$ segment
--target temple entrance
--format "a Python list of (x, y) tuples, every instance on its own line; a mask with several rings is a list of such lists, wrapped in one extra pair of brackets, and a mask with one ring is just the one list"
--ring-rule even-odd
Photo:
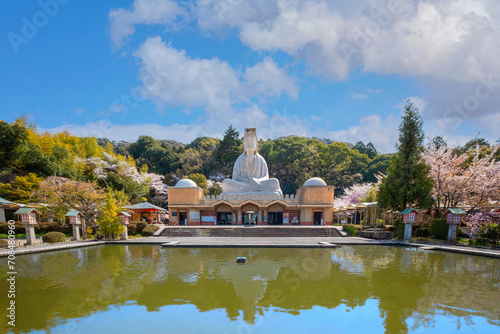
[(185, 225), (183, 226), (187, 225), (187, 212), (179, 212), (179, 225)]
[(232, 225), (232, 216), (231, 212), (218, 212), (217, 215), (217, 225)]
[(247, 211), (243, 213), (243, 224), (246, 225), (256, 225), (258, 217), (258, 214), (254, 211)]
[(314, 214), (314, 225), (322, 225), (322, 212), (320, 211), (315, 211)]
[(282, 225), (283, 223), (283, 212), (269, 212), (268, 215), (268, 225)]

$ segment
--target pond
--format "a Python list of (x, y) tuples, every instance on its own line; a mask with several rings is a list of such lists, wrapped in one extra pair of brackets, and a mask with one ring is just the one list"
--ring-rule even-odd
[[(473, 256), (400, 247), (372, 246), (344, 246), (336, 249), (204, 248), (163, 248), (153, 245), (106, 245), (17, 256), (16, 328), (9, 327), (4, 316), (0, 320), (0, 332), (29, 333), (307, 333), (329, 332), (342, 333), (500, 333), (500, 260)], [(0, 306), (3, 311), (7, 308), (6, 270), (1, 270)], [(236, 264), (238, 256), (246, 256), (248, 264)], [(6, 269), (6, 258), (0, 258), (0, 265)]]

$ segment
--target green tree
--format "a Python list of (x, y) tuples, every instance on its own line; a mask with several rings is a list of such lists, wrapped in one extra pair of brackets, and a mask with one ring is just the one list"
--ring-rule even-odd
[(216, 152), (216, 159), (221, 168), (221, 172), (225, 175), (231, 175), (234, 163), (238, 157), (241, 153), (241, 149), (242, 141), (239, 137), (239, 132), (230, 125), (226, 131), (222, 140)]
[(443, 145), (447, 145), (446, 141), (440, 136), (437, 136), (432, 139), (432, 142), (437, 149), (438, 149)]
[(206, 177), (202, 174), (198, 173), (194, 173), (187, 176), (187, 178), (193, 180), (197, 185), (199, 187), (203, 190), (206, 195), (208, 192), (208, 186)]
[(2, 170), (9, 169), (13, 167), (12, 165), (17, 156), (16, 150), (27, 141), (28, 133), (25, 120), (21, 118), (14, 123), (10, 124), (4, 121), (0, 121), (0, 160), (2, 163), (0, 169)]
[(134, 143), (133, 143), (128, 146), (128, 151), (134, 159), (139, 159), (148, 148), (153, 147), (158, 145), (155, 139), (150, 136), (140, 136), (138, 140)]
[(32, 192), (38, 190), (40, 184), (43, 180), (43, 178), (37, 177), (37, 175), (33, 173), (29, 173), (28, 175), (24, 176), (18, 176), (12, 181), (6, 184), (0, 184), (0, 194), (7, 199), (19, 203), (23, 203), (25, 204), (30, 202)]
[[(40, 188), (34, 192), (34, 196), (40, 201), (49, 204), (50, 207), (56, 211), (60, 210), (64, 212), (71, 210), (79, 211), (83, 214), (82, 227), (82, 231), (86, 231), (86, 224), (94, 221), (97, 213), (103, 207), (106, 197), (105, 192), (94, 183), (79, 182), (60, 177), (50, 177), (40, 183)], [(83, 232), (83, 240), (87, 237)]]
[(99, 226), (99, 230), (100, 234), (105, 235), (108, 239), (113, 240), (115, 236), (121, 234), (125, 228), (121, 224), (121, 219), (118, 215), (121, 209), (117, 206), (116, 202), (111, 193), (108, 192), (105, 206), (103, 207), (99, 216), (96, 220), (96, 224)]
[(378, 153), (374, 145), (370, 142), (366, 145), (361, 141), (360, 141), (356, 143), (353, 148), (354, 150), (358, 150), (360, 153), (365, 154), (371, 159), (373, 159)]
[(433, 186), (432, 181), (429, 176), (429, 166), (422, 160), (424, 134), (422, 129), (423, 123), (417, 107), (416, 108), (409, 99), (404, 107), (405, 111), (399, 129), (399, 142), (397, 146), (398, 151), (391, 159), (391, 163), (388, 169), (387, 176), (383, 179), (379, 189), (378, 197), (379, 205), (383, 207), (389, 207), (400, 211), (410, 206), (416, 206), (420, 208), (427, 208), (431, 206), (433, 202), (430, 194)]

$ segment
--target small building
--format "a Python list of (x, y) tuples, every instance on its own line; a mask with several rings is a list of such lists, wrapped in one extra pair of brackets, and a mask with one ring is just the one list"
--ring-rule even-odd
[(122, 224), (126, 224), (129, 223), (129, 218), (130, 220), (131, 216), (128, 212), (122, 211), (121, 212), (120, 211), (118, 215), (122, 220)]
[(40, 215), (40, 212), (34, 208), (24, 207), (17, 210), (14, 214), (19, 216), (21, 220), (23, 225), (25, 225), (26, 233), (26, 245), (32, 245), (36, 243), (36, 238), (34, 226), (37, 224), (37, 215)]
[[(73, 238), (72, 240), (76, 241), (80, 240), (80, 235), (81, 217), (83, 217), (83, 215), (80, 211), (72, 210), (68, 212), (67, 212), (65, 216), (65, 217), (69, 217), (69, 222), (72, 226), (72, 230)], [(83, 234), (86, 231), (82, 231)]]
[(445, 211), (446, 220), (449, 225), (449, 228), (447, 240), (450, 242), (456, 242), (457, 228), (461, 221), (461, 217), (466, 213), (463, 209), (455, 208), (450, 208)]
[(400, 213), (400, 215), (403, 215), (403, 222), (405, 225), (404, 236), (404, 240), (408, 241), (411, 240), (412, 229), (412, 225), (416, 222), (417, 218), (417, 217), (420, 213), (417, 209), (411, 208), (407, 208)]
[(9, 201), (1, 197), (0, 198), (0, 222), (5, 222), (6, 220), (5, 213), (5, 209), (10, 210), (18, 210), (19, 208), (25, 206), (22, 204), (20, 204)]
[(250, 193), (211, 195), (205, 195), (202, 189), (197, 186), (195, 182), (189, 179), (181, 179), (175, 186), (168, 189), (170, 225), (243, 225), (247, 222), (258, 225), (320, 225), (333, 223), (333, 211), (334, 187), (327, 185), (321, 178), (311, 178), (305, 182), (303, 186), (299, 188), (296, 194), (288, 195), (255, 192)]
[(36, 224), (38, 223), (37, 218), (41, 213), (37, 210), (35, 208), (27, 207), (23, 207), (19, 209), (14, 213), (14, 214), (19, 216), (22, 223), (25, 224)]
[(165, 209), (146, 202), (143, 202), (123, 207), (132, 211), (132, 221), (144, 221), (150, 224), (155, 224), (161, 222), (160, 215), (168, 210)]
[(65, 217), (69, 217), (69, 223), (72, 224), (81, 224), (81, 217), (83, 217), (83, 216), (80, 211), (73, 210), (66, 213)]
[(448, 224), (459, 224), (461, 221), (462, 216), (467, 213), (462, 209), (458, 208), (450, 208), (445, 211), (446, 220)]
[(403, 222), (406, 223), (415, 223), (418, 215), (420, 214), (419, 210), (412, 208), (408, 208), (406, 209), (399, 214), (402, 215), (403, 215)]

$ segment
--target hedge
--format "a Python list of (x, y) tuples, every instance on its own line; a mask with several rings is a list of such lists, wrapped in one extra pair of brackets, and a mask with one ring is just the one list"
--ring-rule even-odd
[(43, 243), (44, 242), (51, 243), (66, 242), (66, 238), (64, 234), (60, 232), (50, 232), (42, 236)]
[(140, 222), (136, 224), (136, 233), (138, 234), (142, 234), (143, 230), (149, 225), (145, 222)]
[(154, 234), (154, 232), (159, 228), (149, 225), (143, 229), (142, 234), (144, 236), (150, 236)]
[(8, 247), (8, 241), (4, 239), (0, 239), (0, 248), (4, 248)]
[(446, 219), (442, 218), (431, 219), (431, 227), (430, 227), (432, 235), (434, 238), (439, 239), (446, 240), (448, 236), (449, 225), (446, 223)]
[(127, 226), (128, 233), (129, 235), (133, 235), (136, 234), (137, 224), (133, 223), (129, 223)]

